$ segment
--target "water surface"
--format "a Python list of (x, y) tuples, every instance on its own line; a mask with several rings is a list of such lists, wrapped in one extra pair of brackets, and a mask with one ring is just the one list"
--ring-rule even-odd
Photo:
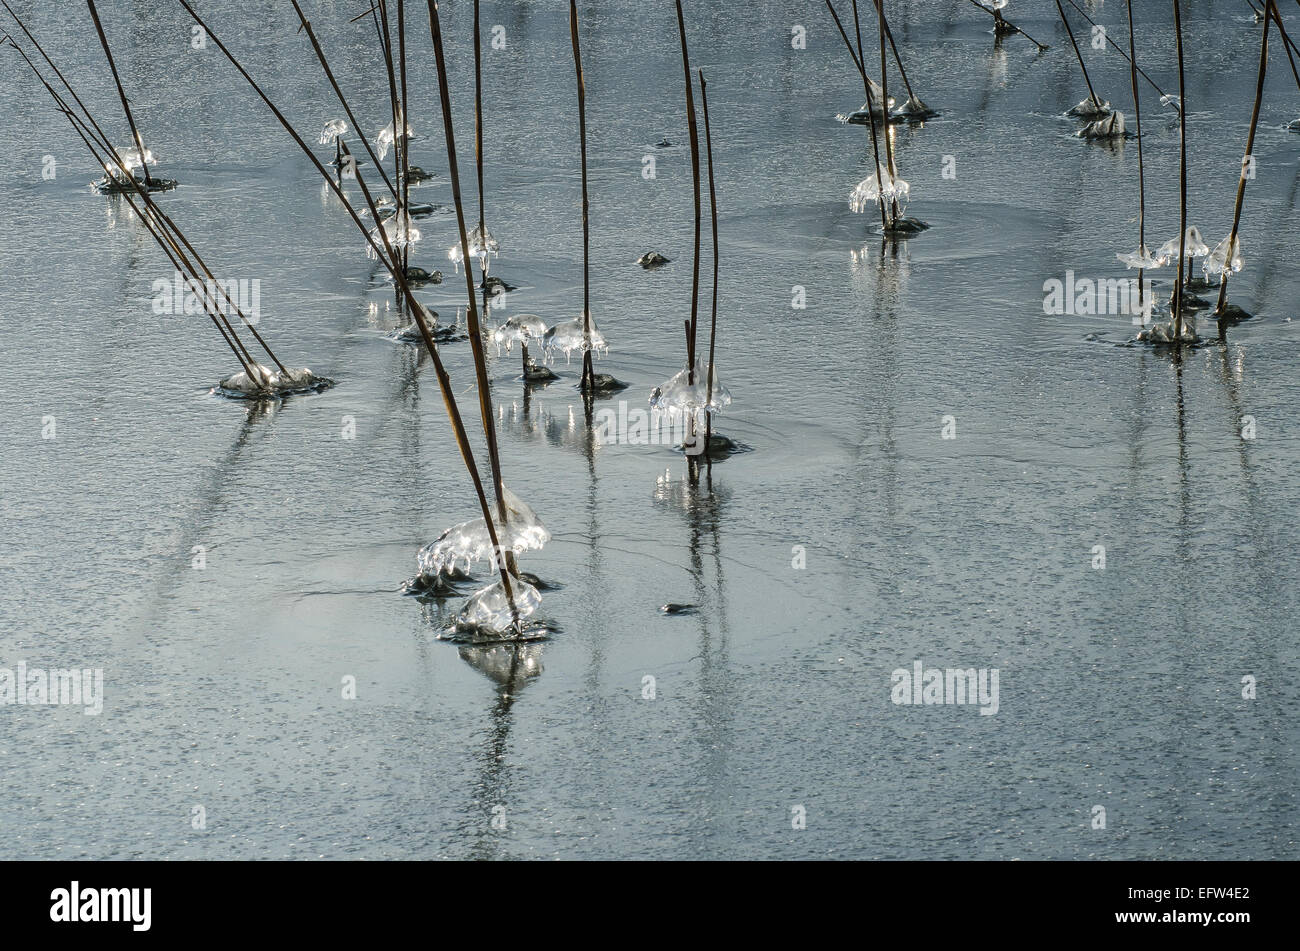
[[(262, 328), (286, 362), (336, 379), (329, 392), (256, 409), (208, 393), (233, 364), (206, 320), (154, 315), (152, 282), (172, 272), (124, 204), (89, 193), (94, 164), (11, 52), (0, 57), (10, 172), (0, 187), (0, 523), (0, 664), (104, 667), (105, 712), (11, 706), (0, 711), (1, 817), (13, 856), (81, 858), (1296, 858), (1296, 649), (1297, 279), (1297, 91), (1279, 57), (1267, 87), (1241, 229), (1246, 270), (1232, 280), (1232, 299), (1259, 317), (1184, 359), (1120, 345), (1135, 332), (1127, 316), (1045, 316), (1042, 285), (1050, 278), (1123, 276), (1114, 254), (1136, 247), (1137, 149), (1080, 143), (1062, 112), (1087, 94), (1051, 4), (1013, 4), (1014, 20), (1053, 48), (1041, 57), (1021, 36), (994, 43), (986, 16), (958, 2), (895, 3), (891, 21), (916, 91), (943, 115), (897, 132), (898, 159), (929, 233), (887, 250), (846, 198), (870, 167), (867, 133), (833, 118), (862, 104), (861, 84), (825, 11), (814, 4), (690, 5), (692, 55), (708, 77), (722, 233), (717, 366), (736, 399), (718, 428), (753, 448), (691, 484), (683, 458), (664, 446), (596, 446), (574, 389), (576, 362), (551, 387), (525, 391), (513, 356), (492, 364), (506, 479), (556, 535), (525, 567), (560, 585), (542, 607), (559, 632), (519, 656), (438, 641), (451, 611), (400, 596), (419, 547), (476, 510), (427, 358), (383, 335), (406, 321), (334, 197), (216, 49), (193, 50), (183, 10), (162, 0), (114, 3), (105, 23), (146, 138), (182, 187), (162, 200), (219, 272), (261, 281)], [(614, 347), (598, 368), (625, 380), (633, 407), (684, 364), (693, 200), (673, 7), (620, 1), (581, 4), (590, 136), (593, 310)], [(485, 60), (487, 219), (503, 248), (493, 271), (519, 287), (498, 315), (578, 316), (582, 284), (574, 79), (562, 4), (485, 2), (483, 17), (508, 39)], [(1240, 3), (1190, 0), (1185, 5), (1192, 219), (1215, 242), (1227, 232), (1249, 119), (1259, 35)], [(286, 3), (213, 0), (201, 10), (306, 134), (340, 114)], [(315, 28), (371, 135), (388, 122), (386, 82), (354, 4), (308, 2)], [(127, 138), (93, 31), (66, 5), (17, 4), (103, 122)], [(1000, 710), (892, 705), (890, 673), (914, 663), (1000, 669)], [(1148, 244), (1177, 232), (1178, 123), (1144, 86)], [(416, 197), (450, 202), (427, 23), (412, 24), (413, 160), (437, 175)], [(470, 4), (444, 5), (462, 166), (472, 159)], [(412, 261), (449, 276), (418, 296), (450, 320), (464, 291), (443, 259), (456, 223), (444, 212), (420, 223), (426, 242)], [(1142, 8), (1138, 58), (1167, 92), (1177, 86), (1168, 10)], [(1095, 85), (1128, 112), (1127, 65), (1084, 44)], [(475, 405), (469, 346), (443, 350), (466, 412)], [(1126, 45), (1122, 6), (1086, 5)], [(654, 273), (633, 264), (650, 249), (674, 260)], [(1242, 699), (1242, 677), (1258, 678), (1258, 699)], [(807, 49), (791, 48), (792, 26), (807, 27)]]

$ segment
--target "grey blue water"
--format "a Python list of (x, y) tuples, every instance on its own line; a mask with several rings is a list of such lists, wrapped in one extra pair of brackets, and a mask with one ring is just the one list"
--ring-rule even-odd
[[(13, 51), (0, 48), (0, 453), (0, 668), (102, 668), (103, 713), (68, 706), (0, 705), (0, 823), (9, 856), (39, 858), (943, 858), (947, 859), (1296, 858), (1300, 455), (1297, 213), (1300, 93), (1275, 45), (1240, 228), (1245, 268), (1231, 280), (1231, 299), (1257, 316), (1183, 358), (1138, 346), (1127, 314), (1044, 313), (1046, 282), (1128, 277), (1114, 256), (1137, 248), (1137, 145), (1080, 142), (1064, 112), (1087, 94), (1052, 3), (1013, 2), (1005, 12), (1052, 49), (991, 35), (991, 19), (959, 0), (887, 4), (911, 84), (939, 117), (895, 130), (898, 163), (927, 232), (886, 248), (847, 198), (872, 167), (866, 130), (834, 119), (862, 106), (862, 84), (824, 7), (814, 3), (687, 3), (692, 56), (707, 78), (721, 232), (717, 367), (735, 399), (716, 426), (752, 449), (690, 479), (686, 459), (667, 445), (599, 445), (562, 356), (553, 385), (524, 389), (516, 354), (491, 358), (505, 478), (555, 536), (523, 566), (552, 584), (540, 611), (555, 632), (527, 648), (459, 646), (439, 638), (458, 602), (424, 604), (400, 593), (420, 547), (478, 510), (426, 355), (385, 335), (409, 322), (334, 196), (211, 42), (198, 50), (184, 10), (165, 0), (102, 0), (105, 25), (146, 141), (180, 188), (159, 198), (221, 276), (259, 281), (261, 329), (284, 360), (337, 381), (329, 391), (256, 406), (209, 392), (238, 367), (205, 319), (154, 313), (155, 284), (173, 271), (123, 201), (91, 193), (96, 166)], [(611, 347), (596, 366), (631, 385), (598, 407), (644, 408), (651, 390), (682, 368), (691, 283), (692, 186), (676, 22), (670, 3), (581, 2), (591, 165), (592, 309)], [(485, 92), (486, 221), (503, 248), (491, 271), (517, 287), (490, 319), (533, 312), (554, 323), (582, 312), (577, 115), (565, 4), (484, 2)], [(1186, 0), (1189, 214), (1212, 244), (1228, 233), (1253, 99), (1260, 29), (1240, 2)], [(201, 12), (308, 138), (341, 113), (286, 2), (211, 0)], [(435, 175), (412, 194), (437, 206), (411, 262), (448, 276), (417, 296), (452, 322), (465, 293), (445, 256), (455, 234), (427, 18), (411, 3), (412, 160)], [(373, 31), (355, 3), (304, 1), (318, 35), (371, 137), (391, 119)], [(96, 36), (78, 5), (15, 2), (105, 126), (129, 140)], [(1149, 246), (1178, 233), (1178, 118), (1142, 83)], [(969, 704), (895, 704), (893, 672), (924, 668), (998, 670), (997, 713)], [(473, 215), (471, 4), (443, 4), (458, 144)], [(1167, 93), (1178, 86), (1169, 9), (1143, 3), (1137, 13), (1138, 60)], [(1132, 119), (1127, 65), (1066, 4), (1096, 88)], [(442, 349), (469, 418), (476, 403), (468, 343)], [(1127, 49), (1123, 4), (1081, 3)], [(651, 272), (635, 265), (650, 250), (672, 259)], [(702, 324), (709, 304), (707, 206)], [(866, 4), (868, 63), (879, 64)]]

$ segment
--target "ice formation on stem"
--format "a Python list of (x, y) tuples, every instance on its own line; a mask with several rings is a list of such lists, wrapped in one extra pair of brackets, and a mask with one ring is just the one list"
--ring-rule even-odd
[(1244, 260), (1241, 256), (1240, 240), (1235, 235), (1231, 235), (1216, 245), (1214, 249), (1206, 255), (1202, 266), (1207, 279), (1220, 279), (1227, 273), (1236, 273), (1241, 271), (1244, 266)]
[(348, 127), (346, 122), (338, 119), (326, 121), (319, 136), (319, 143), (323, 145), (328, 145), (333, 144), (341, 137), (347, 133)]
[[(476, 225), (468, 234), (469, 255), (478, 259), (481, 272), (486, 276), (488, 268), (488, 257), (497, 255), (499, 251), (499, 243), (485, 227), (481, 229)], [(463, 261), (463, 253), (460, 243), (456, 242), (448, 251), (448, 259), (452, 262), (458, 274), (460, 265)]]
[[(421, 577), (433, 578), (460, 565), (467, 571), (476, 561), (489, 560), (495, 571), (499, 554), (494, 552), (485, 519), (480, 517), (456, 525), (446, 531), (436, 540), (420, 549), (416, 559)], [(530, 550), (540, 550), (552, 537), (531, 508), (508, 489), (502, 488), (507, 514), (505, 526), (499, 524), (496, 507), (492, 507), (494, 525), (502, 552), (517, 555)]]
[(869, 176), (858, 184), (850, 196), (849, 203), (852, 211), (860, 213), (869, 207), (873, 207), (883, 199), (887, 204), (894, 202), (904, 206), (910, 198), (910, 184), (899, 177), (892, 176), (883, 164), (878, 164), (876, 173)]
[(543, 342), (549, 356), (556, 351), (563, 352), (568, 363), (572, 353), (584, 354), (589, 350), (598, 356), (608, 352), (608, 344), (602, 332), (598, 329), (594, 317), (588, 316), (590, 327), (590, 343), (588, 343), (584, 319), (580, 316), (571, 320), (558, 323), (544, 332)]
[(521, 633), (522, 622), (535, 613), (541, 603), (541, 596), (536, 587), (512, 572), (509, 576), (510, 590), (514, 603), (513, 611), (501, 579), (478, 590), (468, 599), (456, 617), (457, 626), (471, 629), (480, 634), (504, 635)]
[(413, 221), (409, 213), (404, 210), (390, 216), (382, 224), (371, 229), (370, 235), (375, 240), (367, 245), (367, 253), (371, 260), (377, 259), (376, 247), (383, 248), (385, 243), (379, 233), (379, 227), (383, 228), (388, 237), (388, 241), (394, 251), (398, 252), (421, 241), (421, 231), (414, 227)]
[[(384, 159), (395, 140), (394, 129), (394, 123), (392, 121), (379, 132), (376, 138), (377, 155), (380, 160)], [(409, 123), (403, 123), (405, 130), (405, 138), (410, 139), (415, 138), (412, 128)]]
[(725, 409), (733, 401), (730, 392), (720, 381), (715, 364), (712, 391), (712, 399), (708, 399), (708, 365), (706, 360), (697, 359), (693, 384), (688, 369), (682, 370), (654, 390), (649, 398), (650, 407), (666, 414), (672, 423), (682, 419), (702, 421), (706, 412), (716, 413)]
[(493, 330), (492, 341), (499, 351), (503, 346), (507, 354), (511, 352), (515, 343), (519, 343), (525, 346), (542, 341), (547, 331), (546, 325), (541, 317), (531, 314), (519, 314), (511, 317), (503, 324)]
[(1152, 254), (1144, 243), (1133, 253), (1117, 253), (1116, 257), (1121, 262), (1125, 264), (1128, 269), (1136, 268), (1149, 270), (1163, 267), (1166, 262), (1165, 258)]

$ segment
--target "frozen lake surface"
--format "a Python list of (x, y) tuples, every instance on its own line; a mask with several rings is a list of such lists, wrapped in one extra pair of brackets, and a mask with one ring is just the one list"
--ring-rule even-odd
[[(896, 3), (890, 20), (914, 88), (941, 116), (897, 131), (898, 160), (927, 233), (884, 251), (847, 197), (872, 166), (866, 129), (833, 118), (862, 106), (862, 85), (823, 7), (690, 3), (691, 54), (707, 74), (722, 235), (718, 367), (734, 398), (717, 428), (752, 448), (691, 485), (683, 457), (664, 445), (596, 445), (584, 420), (576, 359), (551, 386), (524, 391), (517, 351), (492, 363), (505, 478), (555, 536), (523, 566), (553, 584), (540, 610), (557, 632), (525, 648), (473, 648), (437, 640), (451, 611), (400, 594), (421, 546), (478, 512), (427, 358), (385, 336), (409, 322), (336, 200), (215, 47), (195, 51), (184, 11), (165, 0), (121, 1), (104, 21), (147, 142), (180, 189), (159, 198), (222, 276), (260, 280), (261, 328), (286, 361), (337, 381), (331, 390), (259, 408), (208, 393), (235, 366), (205, 319), (153, 314), (153, 284), (173, 271), (122, 201), (90, 193), (95, 166), (12, 51), (0, 55), (0, 147), (10, 163), (0, 191), (0, 666), (103, 667), (105, 710), (0, 706), (0, 821), (13, 858), (1297, 858), (1297, 512), (1300, 507), (1300, 256), (1298, 90), (1275, 48), (1240, 231), (1246, 263), (1230, 297), (1258, 317), (1185, 358), (1120, 345), (1135, 334), (1128, 316), (1044, 314), (1045, 281), (1126, 277), (1114, 255), (1136, 248), (1137, 148), (1079, 142), (1063, 112), (1087, 93), (1052, 4), (1013, 3), (1007, 13), (1051, 51), (1011, 36), (995, 47), (989, 18), (955, 0)], [(684, 367), (682, 320), (689, 314), (692, 198), (679, 49), (671, 4), (581, 3), (590, 136), (593, 311), (612, 348), (596, 365), (631, 385), (602, 406), (644, 408), (651, 389)], [(558, 3), (487, 3), (483, 27), (503, 26), (506, 49), (485, 49), (487, 220), (502, 249), (491, 271), (518, 287), (492, 319), (533, 312), (554, 323), (582, 313), (577, 118), (565, 12)], [(1243, 3), (1187, 0), (1190, 216), (1213, 244), (1227, 233), (1250, 115), (1260, 35)], [(286, 3), (211, 0), (201, 10), (305, 134), (341, 114)], [(391, 119), (373, 32), (349, 2), (303, 4), (370, 136)], [(128, 140), (102, 54), (81, 10), (17, 3), (105, 125)], [(915, 664), (1000, 671), (998, 711), (891, 703), (891, 673)], [(1143, 85), (1149, 246), (1177, 233), (1177, 118)], [(413, 161), (436, 175), (413, 198), (450, 205), (433, 63), (424, 17), (412, 27)], [(463, 173), (472, 174), (471, 4), (444, 11)], [(411, 263), (448, 274), (417, 296), (450, 321), (463, 290), (446, 259), (456, 218), (437, 210)], [(1141, 7), (1138, 60), (1165, 91), (1177, 91), (1169, 10)], [(1098, 92), (1129, 113), (1128, 67), (1114, 50), (1098, 51), (1068, 4)], [(464, 408), (473, 408), (471, 349), (462, 341), (442, 350)], [(1127, 49), (1122, 3), (1093, 13)], [(673, 261), (649, 272), (634, 263), (651, 250)]]

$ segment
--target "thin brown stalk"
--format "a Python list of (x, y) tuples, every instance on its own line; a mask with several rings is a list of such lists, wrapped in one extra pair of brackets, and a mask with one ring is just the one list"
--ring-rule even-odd
[[(144, 144), (136, 124), (109, 45), (93, 0), (87, 0), (89, 10), (104, 51), (130, 128), (138, 150), (146, 184), (152, 187), (154, 183), (148, 168)], [(130, 176), (129, 172), (121, 166), (119, 161), (119, 167), (125, 175)]]
[(1187, 217), (1187, 171), (1185, 83), (1180, 0), (1173, 0), (1174, 21), (1178, 64), (1180, 119), (1180, 211), (1179, 256), (1173, 300), (1175, 340), (1177, 345), (1181, 345), (1183, 328), (1182, 303)]
[(704, 450), (707, 459), (710, 451), (711, 437), (711, 412), (709, 408), (712, 402), (715, 373), (714, 366), (717, 322), (719, 266), (717, 200), (711, 145), (711, 134), (706, 83), (703, 72), (699, 70), (701, 102), (704, 122), (710, 205), (713, 260), (712, 295), (706, 394), (706, 426)]
[(694, 386), (695, 380), (695, 368), (701, 236), (701, 186), (699, 142), (688, 48), (681, 0), (675, 0), (685, 80), (685, 94), (689, 136), (691, 146), (694, 204), (694, 245), (691, 312), (687, 327), (687, 351), (688, 385)]
[[(1262, 102), (1267, 66), (1268, 40), (1271, 17), (1265, 16), (1262, 35), (1255, 97), (1246, 147), (1239, 178), (1234, 210), (1234, 218), (1227, 245), (1227, 257), (1224, 263), (1215, 315), (1219, 318), (1219, 338), (1224, 339), (1226, 335), (1226, 326), (1223, 315), (1227, 300), (1230, 264), (1237, 239), (1247, 180), (1247, 168), (1253, 153), (1253, 148)], [(1274, 0), (1266, 0), (1267, 10), (1274, 11)]]
[[(878, 15), (878, 25), (882, 96), (882, 120), (884, 124), (883, 133), (885, 141), (888, 169), (891, 179), (891, 183), (897, 180), (897, 171), (895, 163), (891, 132), (889, 124), (889, 101), (884, 26), (883, 0), (875, 0), (876, 11)], [(891, 200), (891, 217), (895, 224), (902, 214), (896, 197)], [(857, 0), (853, 0), (855, 25), (857, 21)]]
[[(501, 525), (506, 526), (507, 513), (499, 452), (484, 345), (471, 269), (469, 265), (468, 237), (462, 200), (445, 56), (437, 0), (428, 0), (432, 40), (438, 77), (450, 177), (461, 245), (468, 296), (467, 317), (470, 340), (475, 366), (480, 409)], [(509, 557), (499, 557), (503, 585), (518, 627), (519, 617), (508, 577), (507, 564)], [(497, 541), (493, 537), (494, 551), (503, 555)]]
[[(1144, 228), (1145, 198), (1143, 150), (1139, 96), (1137, 81), (1137, 74), (1132, 7), (1132, 0), (1127, 0), (1130, 54), (1129, 60), (1131, 85), (1134, 107), (1138, 155), (1139, 187), (1139, 256), (1145, 247), (1145, 232)], [(1144, 268), (1138, 267), (1139, 311), (1144, 303)]]
[[(396, 189), (370, 143), (341, 89), (318, 41), (310, 22), (306, 17), (297, 0), (290, 0), (300, 20), (301, 28), (307, 35), (325, 74), (358, 137), (375, 167), (378, 171), (395, 203), (398, 199)], [(336, 154), (342, 154), (340, 149)]]
[(583, 392), (592, 392), (595, 384), (593, 357), (592, 352), (589, 265), (589, 207), (585, 94), (585, 80), (581, 56), (578, 17), (576, 0), (570, 0), (570, 38), (575, 67), (578, 105), (582, 201), (583, 256), (583, 315), (584, 343), (583, 366), (580, 387)]
[[(464, 424), (451, 384), (430, 329), (382, 226), (377, 228), (387, 252), (378, 245), (342, 190), (293, 126), (208, 25), (199, 16), (187, 0), (177, 0), (258, 95), (339, 199), (367, 242), (390, 273), (408, 303), (434, 366), (444, 404), (453, 428), (454, 436), (474, 487), (494, 552), (501, 551), (495, 524)], [(506, 594), (518, 624), (518, 617), (504, 559), (497, 558), (497, 565)], [(376, 216), (376, 208), (362, 176), (358, 170), (356, 180), (364, 195), (372, 216)]]
[(1093, 87), (1079, 47), (1074, 37), (1068, 20), (1065, 15), (1060, 0), (1056, 0), (1056, 5), (1062, 22), (1073, 47), (1092, 101), (1099, 111), (1102, 107), (1102, 102), (1097, 96)]
[(877, 203), (880, 211), (882, 232), (888, 232), (887, 214), (881, 171), (879, 144), (874, 116), (875, 106), (869, 78), (865, 71), (862, 54), (861, 33), (855, 16), (855, 28), (857, 28), (858, 52), (855, 52), (842, 23), (830, 0), (825, 0), (828, 9), (863, 80), (868, 114), (870, 134), (873, 147), (874, 161), (874, 174), (877, 179), (878, 193)]

